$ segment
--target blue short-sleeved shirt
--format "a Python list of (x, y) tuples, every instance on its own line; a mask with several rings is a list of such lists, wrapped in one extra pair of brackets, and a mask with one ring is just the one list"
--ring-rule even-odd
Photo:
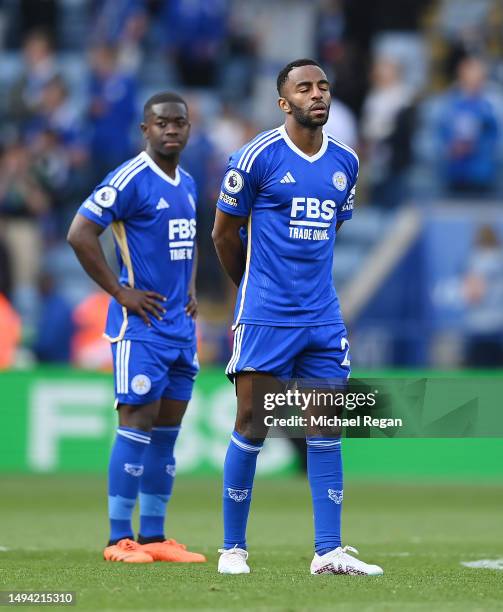
[(318, 153), (309, 157), (293, 143), (283, 126), (261, 134), (231, 156), (217, 204), (218, 208), (226, 213), (248, 218), (246, 242), (247, 255), (245, 272), (239, 288), (235, 312), (234, 327), (242, 323), (276, 326), (301, 327), (343, 322), (332, 278), (333, 255), (337, 222), (352, 217), (359, 163), (356, 152), (324, 132), (322, 145)]
[(110, 173), (79, 208), (79, 213), (102, 227), (106, 227), (111, 224), (120, 268), (120, 283), (137, 289), (154, 291), (166, 297), (168, 301), (163, 304), (166, 312), (160, 321), (151, 316), (152, 327), (148, 327), (139, 316), (129, 313), (113, 298), (110, 303), (106, 328), (106, 335), (110, 341), (133, 340), (156, 342), (178, 347), (192, 346), (195, 338), (194, 320), (185, 313), (193, 264), (196, 233), (196, 204), (197, 196), (194, 180), (178, 166), (174, 180), (165, 173), (144, 150), (137, 156)]

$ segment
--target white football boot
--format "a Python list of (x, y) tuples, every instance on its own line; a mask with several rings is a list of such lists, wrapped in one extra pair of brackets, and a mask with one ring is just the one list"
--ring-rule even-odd
[(250, 574), (250, 568), (247, 563), (248, 553), (246, 550), (239, 548), (236, 546), (231, 549), (219, 549), (218, 552), (221, 553), (218, 564), (218, 572), (224, 574)]
[(382, 568), (376, 565), (367, 564), (352, 556), (347, 551), (358, 554), (358, 550), (350, 546), (339, 547), (321, 556), (319, 556), (316, 552), (310, 567), (311, 574), (329, 574), (359, 576), (376, 576), (384, 573)]

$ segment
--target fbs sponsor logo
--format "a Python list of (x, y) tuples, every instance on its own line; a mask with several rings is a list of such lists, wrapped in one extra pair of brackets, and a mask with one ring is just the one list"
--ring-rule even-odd
[(241, 191), (244, 185), (244, 179), (238, 171), (231, 169), (226, 173), (224, 180), (224, 187), (226, 191), (232, 194), (237, 193)]
[(232, 488), (228, 487), (230, 488), (227, 488), (228, 494), (230, 498), (237, 502), (241, 502), (245, 500), (248, 496), (249, 491), (250, 490), (246, 489), (241, 490)]
[(180, 219), (169, 219), (169, 241), (178, 240), (193, 240), (196, 234), (196, 220), (194, 219), (178, 218)]
[(328, 489), (328, 497), (337, 504), (341, 504), (343, 499), (343, 492), (342, 490), (338, 490)]
[(129, 474), (135, 477), (139, 477), (142, 476), (144, 470), (144, 466), (140, 464), (125, 463), (124, 466), (124, 471)]
[(150, 391), (151, 387), (151, 381), (149, 377), (142, 374), (138, 374), (132, 379), (131, 383), (131, 387), (134, 393), (138, 395), (145, 395)]
[(322, 203), (319, 199), (310, 197), (296, 197), (292, 198), (291, 215), (291, 219), (295, 219), (303, 215), (307, 221), (306, 225), (309, 225), (309, 220), (321, 220), (322, 224), (318, 227), (328, 227), (329, 223), (328, 222), (332, 220), (335, 214), (336, 204), (335, 200), (324, 200)]

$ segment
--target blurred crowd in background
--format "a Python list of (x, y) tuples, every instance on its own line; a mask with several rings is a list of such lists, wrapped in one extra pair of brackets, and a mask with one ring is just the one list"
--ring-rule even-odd
[[(357, 211), (349, 234), (344, 227), (336, 254), (334, 272), (338, 289), (343, 291), (404, 206), (433, 206), (436, 202), (501, 208), (503, 193), (503, 5), (497, 0), (239, 0), (4, 0), (0, 4), (0, 81), (3, 93), (0, 110), (0, 367), (38, 363), (68, 363), (91, 368), (110, 368), (109, 346), (101, 339), (108, 298), (86, 278), (64, 240), (68, 226), (78, 206), (106, 173), (136, 153), (142, 146), (139, 128), (143, 102), (154, 92), (170, 89), (181, 93), (189, 102), (192, 132), (181, 162), (198, 183), (200, 270), (197, 284), (201, 309), (198, 328), (201, 362), (222, 363), (228, 358), (231, 342), (229, 329), (234, 295), (217, 262), (210, 238), (216, 198), (229, 155), (257, 133), (282, 122), (275, 110), (275, 77), (281, 66), (298, 57), (314, 57), (324, 66), (333, 85), (333, 101), (327, 131), (358, 151), (361, 163)], [(458, 299), (464, 303), (464, 347), (450, 365), (503, 365), (503, 271), (502, 226), (484, 222), (483, 215), (459, 268)], [(112, 255), (111, 238), (106, 237), (107, 251)], [(401, 365), (400, 355), (393, 355), (393, 364)]]

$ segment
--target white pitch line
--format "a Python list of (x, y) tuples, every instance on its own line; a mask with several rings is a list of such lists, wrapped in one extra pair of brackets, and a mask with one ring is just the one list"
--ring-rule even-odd
[(461, 565), (470, 568), (480, 569), (484, 569), (503, 570), (503, 558), (498, 559), (482, 559), (474, 561), (466, 562), (468, 561), (462, 562), (461, 561)]

